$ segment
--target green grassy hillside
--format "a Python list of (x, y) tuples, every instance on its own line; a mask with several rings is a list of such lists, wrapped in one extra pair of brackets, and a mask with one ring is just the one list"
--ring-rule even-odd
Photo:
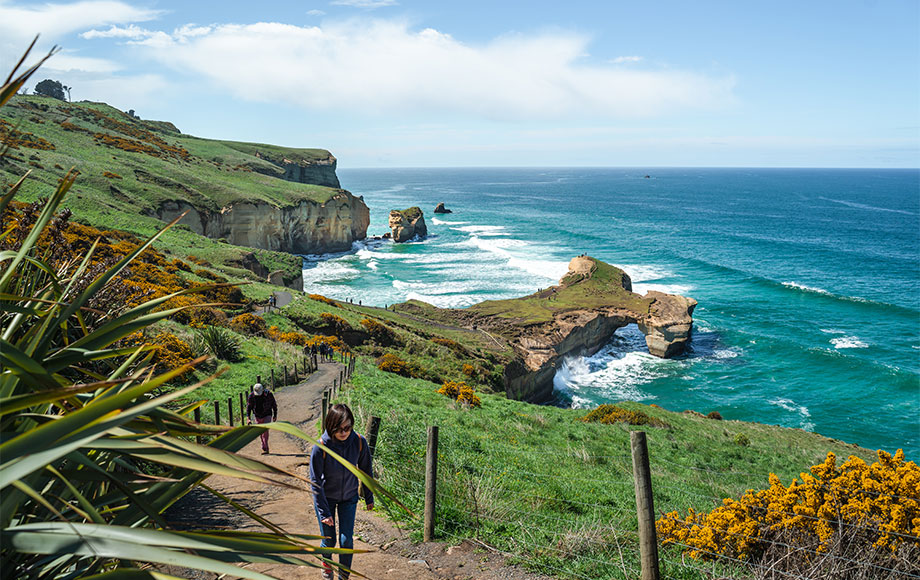
[[(481, 408), (467, 408), (436, 392), (439, 385), (384, 373), (364, 363), (359, 365), (351, 388), (340, 397), (356, 411), (358, 424), (362, 429), (371, 414), (382, 418), (376, 457), (382, 482), (391, 489), (416, 513), (423, 513), (426, 427), (439, 425), (438, 507), (437, 536), (451, 544), (465, 538), (481, 540), (496, 549), (519, 556), (515, 559), (533, 569), (561, 578), (638, 578), (639, 560), (629, 432), (638, 428), (647, 432), (656, 512), (713, 509), (726, 497), (737, 497), (748, 489), (769, 486), (769, 473), (776, 473), (785, 483), (825, 459), (828, 452), (872, 460), (873, 452), (813, 433), (763, 424), (709, 419), (698, 413), (679, 413), (636, 403), (622, 403), (622, 407), (647, 414), (663, 427), (581, 422), (587, 411), (533, 405), (483, 393)], [(668, 578), (707, 578), (684, 564), (677, 549), (662, 550), (663, 566)], [(403, 520), (416, 535), (420, 534), (420, 521)], [(730, 577), (744, 577), (740, 571), (721, 570)]]
[[(286, 159), (299, 164), (331, 159), (330, 152), (319, 149), (298, 149), (259, 144), (209, 140), (181, 134), (171, 123), (140, 120), (102, 103), (69, 103), (46, 97), (17, 95), (0, 113), (0, 137), (7, 154), (0, 158), (0, 183), (4, 192), (28, 171), (32, 172), (18, 194), (19, 201), (33, 201), (48, 194), (68, 169), (74, 167), (81, 173), (65, 203), (82, 223), (149, 236), (163, 225), (154, 215), (161, 201), (183, 200), (199, 208), (214, 211), (239, 200), (263, 201), (276, 206), (290, 206), (304, 199), (324, 203), (340, 190), (283, 180), (284, 170), (277, 164)], [(167, 235), (160, 246), (182, 255), (193, 254), (237, 275), (253, 278), (239, 267), (242, 256), (251, 251), (203, 238), (180, 226)], [(300, 277), (301, 259), (276, 252), (258, 251), (259, 261), (270, 271), (282, 268), (288, 281)]]

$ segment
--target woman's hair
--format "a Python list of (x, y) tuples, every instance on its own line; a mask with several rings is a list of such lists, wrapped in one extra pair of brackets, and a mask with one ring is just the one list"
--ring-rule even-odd
[(345, 423), (351, 424), (354, 430), (354, 417), (349, 407), (344, 404), (335, 404), (327, 412), (324, 424), (324, 429), (330, 436)]

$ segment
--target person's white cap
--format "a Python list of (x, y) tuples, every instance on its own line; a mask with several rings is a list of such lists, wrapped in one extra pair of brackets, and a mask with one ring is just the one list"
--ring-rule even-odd
[(263, 385), (259, 383), (255, 383), (253, 386), (253, 392), (257, 395), (261, 395), (263, 391)]

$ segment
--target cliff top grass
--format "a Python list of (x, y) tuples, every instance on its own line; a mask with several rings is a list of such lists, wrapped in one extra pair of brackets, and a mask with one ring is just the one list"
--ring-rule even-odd
[[(520, 554), (523, 565), (561, 577), (622, 578), (621, 557), (632, 567), (639, 568), (636, 514), (630, 447), (630, 431), (641, 430), (647, 433), (656, 512), (713, 509), (726, 497), (737, 497), (748, 489), (769, 486), (769, 473), (775, 473), (786, 483), (833, 452), (843, 458), (854, 455), (871, 461), (873, 452), (802, 430), (748, 422), (708, 419), (700, 414), (676, 412), (632, 402), (619, 403), (623, 408), (648, 415), (668, 427), (637, 426), (580, 421), (589, 410), (538, 406), (480, 392), (482, 408), (465, 408), (436, 392), (441, 385), (392, 375), (361, 362), (352, 379), (353, 387), (339, 396), (356, 414), (356, 425), (364, 426), (370, 415), (382, 418), (375, 456), (383, 483), (418, 514), (423, 510), (426, 425), (439, 425), (437, 536), (457, 542), (465, 538), (481, 538), (498, 549)], [(662, 549), (663, 568), (683, 579), (707, 576), (681, 573), (679, 552)], [(405, 521), (414, 535), (419, 535), (420, 521)], [(719, 577), (737, 577), (729, 571)]]
[(320, 162), (330, 162), (335, 159), (328, 150), (313, 148), (291, 148), (268, 144), (228, 141), (218, 141), (232, 149), (239, 151), (247, 155), (263, 159), (277, 165), (283, 164), (285, 160), (298, 164), (312, 164)]
[[(153, 214), (160, 203), (169, 200), (186, 201), (196, 207), (217, 210), (239, 200), (261, 201), (276, 206), (289, 206), (305, 200), (324, 203), (339, 193), (337, 189), (282, 180), (284, 171), (270, 160), (278, 157), (303, 162), (324, 160), (331, 157), (328, 151), (313, 149), (291, 149), (274, 146), (203, 139), (174, 132), (172, 124), (137, 119), (103, 103), (69, 103), (46, 97), (16, 95), (0, 116), (0, 133), (5, 144), (13, 144), (13, 149), (0, 167), (0, 178), (11, 183), (28, 170), (32, 170), (31, 187), (23, 191), (22, 200), (55, 184), (67, 169), (75, 167), (82, 172), (70, 201), (77, 197), (88, 200), (82, 213), (90, 220), (93, 213)], [(254, 154), (264, 149), (261, 159)], [(48, 144), (33, 149), (35, 143)]]
[(571, 271), (561, 280), (559, 285), (547, 288), (525, 297), (511, 299), (486, 301), (472, 306), (467, 310), (472, 314), (516, 320), (526, 325), (539, 324), (552, 321), (557, 314), (565, 311), (608, 308), (622, 308), (638, 313), (648, 313), (652, 300), (640, 296), (629, 291), (624, 288), (625, 273), (620, 269), (590, 257), (585, 257), (578, 260), (587, 267), (579, 271)]
[(407, 221), (412, 222), (424, 214), (419, 206), (414, 206), (409, 208), (401, 210), (394, 210), (401, 214)]

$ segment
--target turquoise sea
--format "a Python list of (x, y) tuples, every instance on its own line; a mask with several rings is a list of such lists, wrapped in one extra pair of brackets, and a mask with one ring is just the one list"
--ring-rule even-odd
[[(464, 307), (486, 299), (517, 297), (557, 282), (571, 258), (583, 252), (625, 269), (639, 293), (652, 289), (692, 296), (699, 301), (690, 352), (681, 358), (663, 361), (647, 354), (642, 336), (634, 326), (619, 330), (613, 341), (594, 356), (568, 360), (555, 379), (560, 402), (582, 408), (625, 399), (657, 404), (671, 410), (719, 411), (723, 417), (800, 428), (871, 448), (904, 449), (910, 459), (920, 459), (920, 170), (764, 169), (490, 168), (486, 169), (339, 169), (342, 186), (363, 198), (371, 209), (370, 236), (386, 233), (388, 210), (419, 205), (424, 211), (430, 235), (424, 240), (396, 245), (384, 240), (359, 243), (348, 253), (305, 258), (305, 291), (382, 306), (415, 298), (443, 307)], [(444, 201), (453, 214), (433, 215), (436, 203)]]

